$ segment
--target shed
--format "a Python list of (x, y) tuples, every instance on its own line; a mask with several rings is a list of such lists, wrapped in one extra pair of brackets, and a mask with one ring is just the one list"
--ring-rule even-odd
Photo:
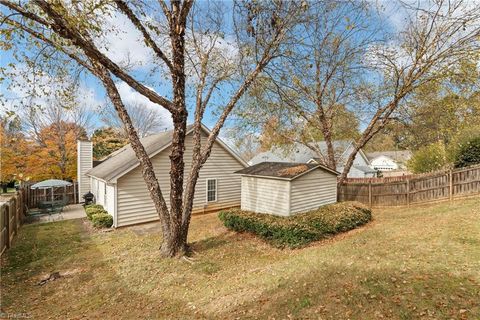
[(241, 208), (242, 210), (273, 214), (283, 216), (288, 216), (315, 209), (325, 204), (335, 203), (337, 199), (337, 178), (338, 172), (320, 164), (314, 163), (309, 163), (262, 162), (235, 172), (241, 175)]

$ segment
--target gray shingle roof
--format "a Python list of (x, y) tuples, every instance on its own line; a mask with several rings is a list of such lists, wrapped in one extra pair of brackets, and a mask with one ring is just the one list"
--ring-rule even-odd
[[(303, 144), (295, 143), (292, 146), (285, 150), (281, 148), (275, 147), (267, 151), (259, 153), (250, 160), (249, 164), (255, 165), (255, 164), (266, 161), (271, 162), (284, 162), (305, 163), (313, 158), (318, 158), (318, 154)], [(333, 141), (333, 146), (335, 151), (336, 161), (340, 164), (344, 162), (343, 154), (352, 142), (349, 140), (340, 140), (336, 141)], [(323, 141), (315, 142), (322, 153), (326, 158), (327, 154), (327, 144)]]
[[(130, 144), (127, 145), (105, 157), (103, 162), (88, 171), (86, 174), (100, 179), (109, 182), (127, 172), (140, 163), (130, 145)], [(173, 131), (171, 130), (145, 137), (140, 139), (149, 157), (151, 157), (171, 144)], [(221, 144), (224, 148), (243, 164), (246, 165), (244, 160), (239, 156), (217, 137), (217, 142)], [(187, 135), (191, 132), (193, 125), (187, 125)], [(202, 125), (202, 129), (208, 134), (210, 133), (206, 127)]]
[(311, 170), (319, 168), (324, 170), (337, 176), (339, 173), (324, 166), (320, 164), (294, 163), (278, 162), (262, 162), (235, 172), (237, 174), (253, 176), (260, 176), (276, 178), (287, 179), (294, 179), (302, 175)]
[[(123, 172), (134, 166), (139, 162), (130, 144), (128, 144), (104, 158), (103, 162), (87, 172), (88, 175), (107, 181), (111, 180)], [(170, 144), (173, 131), (167, 131), (148, 136), (140, 139), (148, 155), (150, 156), (164, 147)]]
[(375, 173), (378, 171), (367, 166), (363, 166), (353, 165), (353, 167), (365, 173)]

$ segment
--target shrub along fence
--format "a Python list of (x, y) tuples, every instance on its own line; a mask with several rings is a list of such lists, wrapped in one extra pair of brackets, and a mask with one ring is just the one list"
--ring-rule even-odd
[(382, 178), (349, 179), (344, 183), (338, 186), (338, 201), (358, 201), (373, 207), (378, 206), (406, 206), (417, 204), (449, 200), (476, 194), (480, 194), (480, 165), (457, 169), (440, 171), (427, 174)]
[[(42, 189), (30, 189), (31, 185), (35, 184), (35, 182), (31, 182), (25, 183), (25, 181), (22, 185), (21, 189), (24, 190), (25, 196), (25, 204), (30, 208), (37, 208), (40, 201), (50, 201), (52, 198), (52, 188)], [(68, 200), (68, 204), (72, 204), (79, 203), (78, 186), (78, 182), (73, 182), (71, 186), (63, 187), (57, 187), (53, 188), (53, 200), (62, 200), (63, 194), (65, 193)]]
[(4, 202), (0, 204), (0, 228), (1, 232), (0, 247), (0, 256), (9, 248), (23, 221), (25, 214), (25, 195), (23, 190), (18, 190), (16, 194), (9, 199)]

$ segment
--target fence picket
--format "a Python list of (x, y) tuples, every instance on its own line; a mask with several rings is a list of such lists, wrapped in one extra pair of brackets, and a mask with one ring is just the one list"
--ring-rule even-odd
[(436, 201), (451, 200), (456, 198), (480, 193), (480, 164), (472, 167), (451, 170), (447, 170), (425, 174), (415, 175), (408, 175), (397, 177), (375, 178), (349, 178), (342, 184), (338, 186), (338, 197), (339, 201), (358, 201), (373, 206), (400, 206), (414, 204), (427, 203)]
[(23, 221), (24, 213), (24, 203), (25, 195), (24, 197), (25, 190), (20, 190), (13, 196), (7, 201), (1, 204), (0, 207), (0, 255), (1, 255), (10, 247), (14, 237), (18, 234), (18, 230), (20, 226)]
[[(25, 190), (25, 194), (29, 194), (26, 198), (25, 203), (29, 208), (34, 208), (38, 207), (39, 202), (47, 200), (48, 202), (52, 197), (52, 189), (31, 189), (30, 186), (36, 182), (29, 182), (23, 184), (22, 189)], [(65, 187), (65, 193), (68, 200), (68, 204), (73, 204), (78, 203), (79, 198), (78, 191), (78, 182), (75, 182), (70, 186)], [(64, 193), (64, 187), (53, 188), (53, 196), (55, 200), (60, 200)]]

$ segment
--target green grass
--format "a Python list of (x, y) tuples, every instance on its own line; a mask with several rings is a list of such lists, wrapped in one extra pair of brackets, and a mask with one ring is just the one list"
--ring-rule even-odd
[(16, 191), (16, 189), (14, 188), (7, 188), (7, 193), (3, 193), (3, 189), (0, 189), (0, 194), (2, 194), (15, 193)]
[[(34, 318), (56, 318), (149, 319), (164, 318), (228, 319), (235, 318), (262, 319), (266, 318), (331, 319), (480, 319), (480, 198), (424, 207), (374, 210), (373, 223), (296, 251), (275, 249), (256, 237), (225, 230), (215, 214), (193, 217), (190, 237), (196, 253), (193, 261), (160, 259), (158, 252), (161, 237), (156, 233), (146, 233), (130, 228), (104, 233), (92, 231), (80, 220), (25, 226), (2, 262), (2, 311), (13, 313), (26, 312)], [(64, 277), (41, 286), (36, 285), (41, 278), (58, 270)]]

